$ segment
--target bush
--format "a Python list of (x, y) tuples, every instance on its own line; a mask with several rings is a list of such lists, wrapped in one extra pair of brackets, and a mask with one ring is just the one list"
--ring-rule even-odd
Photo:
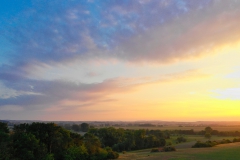
[(107, 159), (108, 153), (105, 149), (99, 148), (98, 152), (93, 155), (90, 156), (89, 159), (96, 160), (103, 160)]
[(231, 141), (227, 139), (224, 139), (220, 141), (220, 144), (224, 144), (231, 143)]
[(181, 136), (182, 137), (178, 137), (177, 140), (178, 143), (186, 142), (187, 140), (187, 139)]
[(108, 151), (108, 153), (107, 158), (110, 159), (117, 159), (119, 156), (120, 155), (116, 152), (112, 151)]
[[(166, 146), (171, 146), (173, 144), (171, 142), (167, 142)], [(176, 141), (176, 143), (177, 143), (177, 142)]]
[(193, 148), (201, 148), (208, 147), (212, 147), (219, 144), (218, 142), (214, 141), (209, 141), (203, 142), (199, 141), (195, 143), (192, 147)]
[(111, 147), (106, 147), (105, 149), (107, 152), (107, 159), (116, 159), (120, 156), (119, 155), (117, 152), (113, 151)]
[(173, 146), (165, 146), (164, 148), (163, 146), (163, 151), (166, 152), (176, 151), (176, 148)]
[(151, 149), (151, 152), (159, 152), (159, 149), (158, 148), (155, 148)]
[(65, 159), (73, 160), (77, 160), (79, 159), (83, 160), (87, 159), (88, 155), (87, 150), (84, 145), (80, 146), (73, 146), (67, 149), (66, 153), (64, 157), (65, 157)]
[(234, 142), (240, 142), (240, 138), (236, 139), (238, 138), (234, 138), (233, 141)]

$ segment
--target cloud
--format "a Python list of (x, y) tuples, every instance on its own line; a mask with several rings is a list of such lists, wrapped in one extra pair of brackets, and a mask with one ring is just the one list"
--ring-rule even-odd
[(11, 105), (6, 105), (2, 107), (1, 106), (0, 111), (5, 112), (18, 112), (23, 110), (23, 108), (19, 106)]
[(228, 89), (215, 90), (212, 92), (216, 95), (214, 97), (218, 99), (223, 99), (236, 100), (240, 100), (240, 88), (226, 88)]
[[(85, 1), (80, 3), (76, 1), (71, 1), (63, 5), (57, 1), (50, 1), (33, 2), (33, 8), (18, 14), (15, 19), (10, 19), (9, 24), (4, 31), (2, 35), (11, 43), (14, 49), (11, 54), (12, 63), (30, 63), (33, 61), (38, 61), (47, 63), (54, 62), (60, 62), (72, 60), (76, 58), (83, 59), (88, 59), (97, 58), (101, 59), (112, 58), (118, 58), (122, 60), (133, 61), (137, 60), (148, 61), (155, 61), (153, 60), (164, 61), (173, 58), (178, 58), (184, 56), (182, 52), (178, 53), (180, 40), (176, 40), (195, 24), (198, 20), (203, 21), (197, 17), (203, 14), (204, 10), (198, 10), (199, 6), (205, 7), (209, 4), (208, 0), (198, 1), (170, 1), (166, 2), (165, 0), (160, 1), (156, 0), (152, 1), (136, 1), (94, 1), (94, 3)], [(194, 14), (195, 12), (196, 16), (192, 16), (190, 20), (185, 17), (190, 14)], [(186, 47), (185, 51), (189, 52), (188, 47)], [(193, 24), (187, 22), (194, 20)], [(181, 27), (177, 30), (179, 23)]]
[(91, 84), (77, 84), (72, 82), (62, 81), (48, 81), (26, 80), (24, 82), (19, 82), (13, 85), (6, 83), (10, 89), (17, 92), (19, 94), (13, 94), (6, 97), (0, 97), (0, 106), (13, 105), (17, 105), (22, 106), (31, 110), (32, 109), (34, 110), (39, 107), (41, 108), (45, 108), (50, 106), (57, 105), (61, 106), (61, 101), (76, 101), (79, 106), (92, 102), (107, 102), (109, 99), (106, 97), (113, 92), (121, 92), (129, 90), (129, 88), (120, 87), (119, 83), (117, 79), (113, 80), (108, 80), (101, 83)]
[[(199, 1), (177, 0), (138, 0), (120, 1), (116, 0), (76, 1), (60, 2), (56, 0), (50, 1), (32, 1), (32, 7), (17, 13), (4, 20), (0, 29), (1, 41), (8, 41), (3, 44), (4, 49), (0, 52), (0, 56), (4, 55), (0, 68), (0, 111), (21, 111), (25, 110), (57, 111), (62, 110), (93, 107), (95, 110), (98, 105), (120, 100), (114, 94), (124, 94), (135, 91), (142, 86), (154, 83), (165, 83), (183, 80), (193, 80), (210, 76), (201, 72), (201, 70), (187, 70), (191, 68), (196, 68), (196, 66), (169, 66), (165, 68), (160, 65), (156, 67), (139, 67), (141, 62), (149, 64), (166, 64), (214, 54), (221, 47), (233, 45), (240, 40), (240, 32), (239, 28), (240, 2), (232, 0), (203, 0)], [(128, 64), (135, 64), (131, 69)], [(100, 65), (93, 65), (98, 61)]]
[(26, 109), (31, 110), (46, 109), (50, 107), (55, 111), (57, 106), (61, 109), (65, 106), (74, 106), (71, 108), (79, 108), (89, 106), (93, 106), (99, 103), (107, 103), (110, 101), (117, 101), (117, 98), (110, 98), (109, 96), (116, 93), (118, 94), (125, 93), (133, 92), (139, 87), (147, 84), (156, 83), (164, 83), (182, 80), (198, 78), (202, 77), (206, 77), (206, 75), (196, 70), (192, 70), (188, 71), (174, 74), (169, 74), (162, 76), (151, 77), (131, 78), (118, 78), (106, 80), (100, 83), (90, 83), (92, 84), (78, 83), (78, 84), (73, 82), (56, 80), (54, 81), (32, 80), (27, 79), (22, 82), (15, 82), (15, 86), (10, 83), (5, 83), (10, 91), (8, 97), (0, 97), (0, 106), (20, 106)]
[(239, 8), (240, 4), (238, 1), (215, 1), (213, 4), (201, 10), (193, 10), (182, 16), (160, 26), (156, 27), (148, 32), (139, 35), (134, 38), (126, 40), (125, 44), (119, 47), (115, 53), (118, 58), (133, 62), (133, 63), (137, 61), (146, 62), (165, 63), (183, 60), (198, 57), (204, 55), (209, 55), (215, 53), (215, 51), (224, 46), (230, 46), (240, 41), (240, 37), (238, 36), (240, 32), (239, 28), (240, 22), (238, 19), (240, 12)]

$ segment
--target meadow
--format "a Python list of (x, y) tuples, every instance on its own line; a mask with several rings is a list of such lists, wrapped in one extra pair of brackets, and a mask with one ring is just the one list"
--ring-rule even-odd
[(136, 159), (142, 160), (146, 159), (157, 160), (235, 160), (240, 159), (240, 151), (239, 153), (240, 147), (240, 143), (238, 142), (239, 143), (222, 144), (214, 147), (208, 148), (180, 148), (176, 147), (178, 151), (172, 152), (158, 152), (150, 153), (151, 149), (140, 150), (138, 151), (126, 152), (125, 154), (121, 153), (119, 157), (119, 159), (130, 160)]
[[(178, 136), (179, 138), (179, 135), (171, 135), (171, 138), (170, 139), (166, 139), (167, 144), (171, 144), (175, 146), (175, 148), (179, 149), (186, 148), (191, 148), (197, 141), (201, 141), (204, 142), (208, 140), (204, 136), (200, 135), (180, 135), (185, 138), (186, 138), (187, 141), (183, 143), (177, 143), (176, 140)], [(209, 140), (213, 141), (217, 141), (225, 139), (228, 139), (232, 141), (232, 140), (237, 137), (229, 136), (212, 136)]]

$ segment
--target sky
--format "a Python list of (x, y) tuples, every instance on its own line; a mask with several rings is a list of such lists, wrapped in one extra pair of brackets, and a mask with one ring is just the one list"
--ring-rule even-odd
[(113, 0), (26, 0), (22, 1), (16, 0), (1, 0), (0, 6), (0, 119), (18, 120), (81, 121), (126, 121), (149, 120), (178, 121), (240, 121), (240, 9), (240, 0)]

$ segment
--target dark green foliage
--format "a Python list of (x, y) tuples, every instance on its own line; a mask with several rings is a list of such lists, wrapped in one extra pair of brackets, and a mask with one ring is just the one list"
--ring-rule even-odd
[(240, 138), (235, 138), (234, 137), (233, 142), (240, 142)]
[(44, 158), (47, 154), (47, 150), (45, 145), (39, 142), (39, 141), (34, 135), (30, 133), (21, 132), (19, 133), (13, 134), (11, 138), (12, 138), (11, 156), (14, 157), (12, 158), (16, 157), (20, 160), (31, 160), (40, 159)]
[(8, 146), (10, 142), (9, 130), (7, 124), (8, 123), (4, 123), (0, 122), (0, 160), (5, 159), (10, 159), (9, 149)]
[(74, 145), (79, 146), (81, 146), (83, 143), (83, 138), (80, 134), (76, 133), (70, 132), (70, 136), (72, 140)]
[(210, 133), (206, 133), (205, 135), (205, 139), (206, 138), (210, 139), (211, 138), (211, 134)]
[(155, 148), (151, 149), (151, 152), (159, 152), (159, 149), (158, 148)]
[(101, 148), (99, 148), (98, 152), (93, 155), (92, 155), (88, 158), (91, 160), (104, 160), (108, 159), (107, 156), (108, 156), (108, 152), (105, 150)]
[(82, 146), (73, 146), (67, 149), (66, 153), (64, 157), (67, 160), (87, 160), (88, 156), (88, 153), (86, 148), (83, 144)]
[(227, 139), (224, 139), (220, 141), (208, 141), (204, 142), (198, 141), (194, 146), (193, 144), (192, 148), (197, 148), (212, 147), (220, 144), (233, 143), (231, 141)]
[(81, 129), (81, 127), (79, 125), (75, 124), (73, 124), (71, 128), (72, 128), (73, 131), (79, 132)]
[(118, 153), (113, 151), (111, 147), (106, 147), (105, 149), (107, 152), (108, 153), (107, 156), (108, 159), (116, 159), (120, 156), (119, 155)]
[(223, 144), (232, 143), (231, 141), (227, 139), (224, 139), (220, 141), (219, 144)]
[(216, 144), (220, 144), (218, 142), (214, 141), (209, 141), (203, 142), (199, 141), (195, 143), (192, 147), (193, 148), (199, 148), (212, 147), (218, 145)]
[(88, 132), (89, 128), (90, 128), (89, 124), (85, 123), (82, 123), (80, 126), (80, 130), (83, 132)]
[(15, 133), (24, 132), (30, 133), (34, 135), (37, 139), (47, 147), (47, 151), (49, 154), (53, 153), (55, 159), (62, 159), (64, 155), (63, 152), (63, 151), (67, 149), (71, 142), (70, 132), (57, 125), (53, 123), (46, 123), (48, 124), (42, 123), (33, 123), (30, 125), (26, 124), (22, 124), (18, 126), (14, 126), (14, 129)]
[(135, 139), (136, 149), (140, 149), (144, 148), (144, 140), (146, 137), (145, 138), (146, 134), (146, 130), (142, 129), (138, 130), (137, 129), (134, 133)]
[(90, 133), (86, 133), (84, 136), (84, 143), (89, 155), (93, 155), (98, 153), (101, 146), (101, 142), (100, 141), (97, 137)]
[(205, 132), (211, 134), (213, 130), (212, 128), (208, 126), (208, 127), (205, 128)]
[(120, 155), (116, 152), (112, 151), (108, 151), (107, 158), (110, 159), (117, 159), (119, 156)]
[(9, 131), (7, 123), (0, 122), (0, 132), (7, 133), (9, 133)]
[(164, 146), (162, 150), (165, 152), (177, 151), (175, 150), (177, 149), (173, 146)]
[(187, 139), (181, 136), (182, 137), (179, 137), (175, 140), (179, 143), (186, 142), (187, 140)]
[(72, 128), (73, 127), (69, 124), (64, 124), (64, 128), (68, 130), (71, 130)]
[(161, 132), (160, 130), (146, 130), (142, 129), (138, 130), (125, 130), (121, 128), (117, 129), (112, 127), (107, 127), (109, 128), (99, 128), (101, 129), (91, 128), (88, 133), (91, 133), (96, 136), (99, 137), (102, 146), (108, 146), (112, 148), (115, 151), (119, 152), (127, 150), (127, 151), (141, 149), (154, 147), (158, 147), (165, 146), (166, 142), (165, 138), (169, 138), (169, 133), (165, 132)]
[(211, 138), (211, 134), (213, 130), (212, 128), (208, 126), (208, 127), (205, 128), (205, 138), (211, 139), (209, 138)]
[(92, 134), (86, 133), (83, 138), (80, 134), (72, 133), (53, 123), (33, 123), (31, 124), (25, 124), (15, 125), (13, 129), (13, 133), (9, 134), (5, 124), (1, 126), (0, 139), (0, 160), (64, 160), (105, 160), (109, 158), (114, 159), (118, 157), (118, 153), (114, 152), (110, 147), (105, 149), (101, 148), (101, 142), (97, 137)]
[[(167, 131), (171, 134), (178, 135), (203, 135), (203, 137), (206, 133), (206, 131), (205, 130), (199, 131), (195, 131), (192, 129), (190, 130), (175, 130)], [(211, 130), (211, 135), (223, 136), (227, 136), (230, 137), (228, 136), (240, 137), (240, 132), (238, 131), (223, 131), (213, 130), (212, 128), (212, 132), (211, 129), (207, 128), (207, 129), (205, 128), (209, 133)]]

